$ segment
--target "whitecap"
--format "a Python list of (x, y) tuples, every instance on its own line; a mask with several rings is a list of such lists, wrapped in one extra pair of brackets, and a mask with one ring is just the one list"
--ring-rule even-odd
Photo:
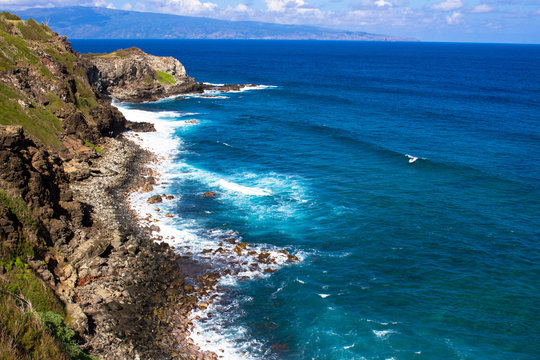
[(342, 347), (344, 348), (342, 349), (349, 349), (354, 347), (355, 346), (353, 343), (352, 345)]
[(244, 195), (267, 196), (273, 194), (268, 190), (255, 187), (249, 187), (241, 185), (222, 179), (219, 180), (219, 185), (224, 188), (231, 191), (244, 194)]
[(409, 158), (409, 163), (413, 163), (418, 160), (418, 157), (415, 157), (411, 155), (407, 154), (405, 156)]
[[(253, 268), (249, 266), (257, 255), (249, 255), (246, 250), (239, 256), (234, 252), (235, 245), (224, 240), (234, 238), (237, 243), (242, 241), (240, 234), (231, 230), (213, 229), (207, 230), (194, 220), (184, 219), (178, 216), (168, 217), (163, 214), (173, 213), (182, 197), (175, 194), (175, 198), (159, 204), (160, 211), (156, 211), (156, 205), (146, 203), (149, 196), (156, 194), (171, 193), (169, 187), (177, 181), (181, 181), (187, 177), (194, 176), (198, 179), (206, 179), (207, 184), (224, 189), (232, 197), (241, 198), (237, 194), (246, 195), (267, 196), (273, 193), (260, 184), (258, 175), (234, 177), (225, 179), (217, 174), (194, 168), (184, 163), (179, 163), (175, 157), (182, 149), (182, 140), (174, 134), (179, 127), (185, 125), (182, 119), (195, 114), (182, 112), (168, 111), (156, 112), (133, 109), (125, 105), (115, 104), (129, 121), (152, 122), (157, 132), (141, 133), (128, 132), (125, 136), (133, 140), (143, 148), (156, 154), (157, 161), (150, 166), (158, 183), (154, 185), (154, 190), (148, 193), (134, 192), (130, 194), (129, 201), (131, 206), (142, 220), (143, 224), (159, 226), (152, 231), (152, 238), (157, 242), (166, 242), (179, 253), (192, 253), (193, 258), (219, 268), (234, 268), (233, 275), (220, 277), (219, 286), (234, 286), (242, 279), (251, 279), (259, 277), (268, 277), (272, 275), (264, 271), (268, 269), (275, 271), (288, 263), (287, 255), (279, 252), (279, 248), (264, 244), (248, 245), (249, 249), (259, 254), (264, 251), (269, 253), (269, 258), (274, 260), (275, 264), (261, 266)], [(218, 297), (208, 309), (195, 311), (191, 317), (195, 326), (190, 336), (202, 349), (211, 350), (228, 359), (245, 359), (249, 356), (242, 351), (263, 353), (264, 344), (252, 339), (239, 347), (240, 339), (248, 337), (247, 329), (240, 327), (226, 328), (228, 312), (208, 318), (209, 314), (220, 304)], [(290, 253), (295, 255), (302, 261), (306, 255), (289, 248)], [(235, 181), (254, 184), (255, 186), (241, 185)], [(236, 308), (230, 313), (239, 313), (240, 309)], [(196, 320), (195, 316), (201, 316), (201, 321)]]
[(372, 330), (372, 331), (376, 336), (378, 338), (382, 340), (385, 340), (392, 334), (396, 332), (393, 330)]
[(277, 86), (273, 85), (266, 85), (260, 84), (262, 85), (247, 85), (243, 87), (238, 90), (232, 90), (226, 91), (224, 92), (231, 93), (239, 93), (252, 90), (260, 90), (277, 88)]
[(328, 297), (332, 295), (330, 294), (318, 294), (322, 299), (323, 297), (323, 299)]

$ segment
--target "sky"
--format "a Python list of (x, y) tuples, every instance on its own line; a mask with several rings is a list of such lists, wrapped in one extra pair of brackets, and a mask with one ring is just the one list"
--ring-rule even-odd
[(235, 0), (228, 1), (220, 0), (85, 0), (76, 4), (71, 0), (0, 0), (0, 7), (13, 11), (38, 6), (43, 7), (80, 5), (104, 7), (127, 10), (207, 17), (229, 20), (249, 20), (288, 24), (305, 24), (345, 30), (351, 30), (413, 38), (425, 41), (534, 43), (540, 43), (540, 0), (441, 0), (437, 1), (419, 0)]

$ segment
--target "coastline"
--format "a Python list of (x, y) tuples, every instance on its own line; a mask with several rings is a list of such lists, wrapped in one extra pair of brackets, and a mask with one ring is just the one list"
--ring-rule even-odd
[[(187, 324), (178, 335), (184, 341), (198, 349), (206, 356), (228, 359), (249, 358), (249, 344), (243, 344), (241, 349), (233, 339), (228, 339), (224, 334), (224, 329), (211, 323), (225, 310), (220, 303), (223, 297), (228, 297), (226, 287), (238, 281), (246, 281), (268, 276), (284, 265), (300, 261), (298, 257), (284, 249), (262, 244), (250, 244), (243, 242), (241, 235), (232, 229), (228, 230), (215, 229), (199, 229), (192, 222), (188, 225), (174, 215), (174, 206), (181, 206), (181, 194), (171, 193), (173, 183), (189, 175), (189, 171), (176, 169), (173, 160), (178, 153), (181, 139), (175, 139), (172, 135), (178, 126), (197, 126), (196, 114), (165, 111), (156, 113), (137, 109), (131, 109), (129, 103), (113, 103), (130, 123), (151, 123), (157, 131), (138, 133), (133, 131), (124, 133), (125, 137), (150, 154), (141, 164), (137, 185), (125, 196), (126, 204), (135, 215), (140, 227), (147, 231), (146, 236), (157, 243), (166, 243), (176, 254), (185, 270), (184, 288), (193, 296), (188, 307), (182, 310), (183, 321)], [(226, 186), (240, 192), (245, 196), (267, 196), (268, 194), (260, 189), (244, 187), (227, 182)], [(200, 197), (213, 197), (217, 195), (206, 188), (200, 188)]]
[(108, 171), (104, 175), (91, 177), (73, 185), (76, 194), (92, 207), (92, 211), (96, 215), (97, 228), (113, 237), (103, 254), (90, 262), (87, 268), (81, 267), (76, 289), (78, 303), (91, 320), (93, 331), (85, 336), (86, 347), (103, 359), (167, 359), (171, 358), (186, 359), (214, 359), (216, 355), (201, 351), (187, 337), (191, 325), (187, 314), (196, 306), (196, 299), (184, 286), (185, 279), (189, 260), (174, 254), (168, 245), (155, 243), (150, 235), (151, 228), (141, 226), (134, 212), (130, 209), (127, 198), (143, 181), (146, 173), (145, 166), (153, 156), (126, 139), (107, 139), (107, 150), (94, 164), (97, 168)]
[[(24, 35), (18, 28), (40, 32), (40, 39), (26, 39), (22, 48), (29, 57), (26, 62), (10, 62), (10, 71), (2, 71), (3, 100), (14, 113), (5, 113), (0, 131), (0, 152), (7, 170), (1, 175), (0, 234), (2, 245), (0, 274), (7, 284), (23, 280), (24, 286), (39, 285), (40, 295), (50, 301), (40, 311), (52, 311), (60, 325), (42, 325), (38, 332), (42, 336), (49, 336), (47, 326), (70, 326), (68, 339), (58, 336), (64, 346), (105, 359), (212, 359), (218, 357), (198, 337), (197, 321), (210, 318), (220, 279), (237, 277), (249, 279), (255, 275), (275, 272), (280, 265), (299, 260), (285, 250), (245, 244), (237, 232), (208, 229), (203, 233), (189, 233), (169, 222), (175, 216), (152, 207), (148, 215), (133, 205), (145, 205), (173, 200), (173, 196), (165, 194), (160, 177), (176, 173), (159, 167), (159, 161), (171, 158), (155, 149), (144, 150), (126, 137), (125, 131), (152, 131), (155, 126), (145, 121), (129, 121), (110, 103), (115, 99), (140, 103), (175, 96), (199, 96), (203, 98), (220, 98), (220, 92), (237, 92), (266, 87), (251, 84), (231, 85), (197, 83), (186, 74), (182, 64), (173, 58), (156, 57), (133, 48), (104, 55), (97, 54), (86, 56), (74, 52), (65, 37), (60, 37), (46, 26), (19, 20), (16, 15), (4, 13), (0, 19), (5, 28), (23, 39)], [(37, 302), (30, 290), (16, 285), (5, 296), (19, 297), (19, 292)], [(36, 56), (43, 56), (51, 42), (56, 45), (55, 53), (41, 59), (48, 66), (39, 68)], [(248, 195), (252, 188), (224, 182), (230, 188)], [(11, 342), (25, 342), (16, 330), (9, 334)], [(37, 277), (21, 278), (18, 270), (25, 272), (29, 268)], [(219, 347), (220, 357), (232, 358)], [(190, 119), (185, 124), (196, 125), (199, 121)], [(17, 314), (26, 312), (24, 308), (16, 308)], [(171, 150), (178, 148), (173, 141)]]

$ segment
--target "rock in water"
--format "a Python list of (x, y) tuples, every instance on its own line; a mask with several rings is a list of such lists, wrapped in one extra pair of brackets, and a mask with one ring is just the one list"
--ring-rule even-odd
[(162, 202), (162, 199), (161, 195), (156, 195), (149, 197), (147, 201), (149, 204), (160, 203)]

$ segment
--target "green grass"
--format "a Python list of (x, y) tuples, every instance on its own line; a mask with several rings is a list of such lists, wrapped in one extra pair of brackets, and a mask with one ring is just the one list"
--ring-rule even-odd
[(21, 295), (30, 301), (34, 310), (38, 312), (43, 312), (52, 311), (65, 317), (65, 312), (62, 305), (49, 287), (48, 287), (29, 269), (27, 264), (23, 262), (20, 257), (16, 257), (15, 261), (8, 261), (4, 262), (4, 268), (10, 271), (5, 275), (9, 282), (3, 285), (3, 290), (12, 293)]
[(74, 63), (76, 59), (75, 55), (71, 53), (67, 53), (61, 49), (57, 47), (51, 46), (47, 46), (44, 51), (51, 56), (52, 56), (55, 62), (61, 64), (65, 64), (68, 71), (72, 73), (74, 69)]
[(73, 340), (75, 332), (66, 325), (63, 317), (56, 313), (51, 311), (39, 314), (46, 328), (54, 337), (60, 341), (66, 353), (74, 360), (99, 360), (95, 357), (87, 354), (82, 351)]
[(3, 17), (8, 20), (22, 20), (17, 15), (9, 13), (10, 12), (3, 11), (0, 15), (2, 17)]
[(9, 34), (5, 31), (0, 31), (0, 70), (9, 70), (17, 68), (18, 62), (25, 62), (36, 66), (40, 64), (40, 60), (30, 48), (29, 44), (25, 40), (20, 37)]
[(29, 209), (24, 201), (21, 197), (14, 198), (7, 194), (4, 190), (0, 189), (0, 203), (4, 204), (17, 218), (19, 221), (32, 229), (36, 229), (37, 225), (33, 218), (31, 210)]
[(173, 76), (170, 74), (157, 70), (155, 70), (155, 74), (154, 75), (155, 79), (163, 85), (172, 85), (176, 83)]
[(100, 54), (88, 54), (89, 56), (93, 56), (103, 58), (124, 58), (128, 56), (128, 55), (124, 50), (120, 49), (110, 53)]
[(0, 124), (7, 125), (22, 125), (26, 132), (34, 136), (40, 140), (46, 145), (61, 148), (62, 145), (58, 137), (59, 133), (63, 130), (59, 119), (52, 114), (48, 109), (44, 108), (39, 105), (35, 105), (34, 108), (24, 108), (18, 103), (17, 99), (25, 99), (25, 96), (17, 90), (4, 84), (0, 83)]
[(85, 141), (85, 145), (92, 148), (98, 152), (103, 152), (103, 149), (87, 141)]
[(62, 348), (61, 344), (46, 330), (40, 318), (31, 308), (26, 299), (20, 296), (2, 291), (0, 294), (0, 359), (35, 360), (48, 360), (52, 359), (65, 360), (69, 359)]
[(89, 110), (95, 108), (99, 106), (95, 97), (95, 95), (89, 86), (87, 86), (83, 80), (77, 76), (75, 76), (76, 85), (77, 89), (76, 98), (76, 104), (79, 109), (84, 112), (88, 114)]
[(48, 68), (42, 65), (39, 68), (39, 70), (43, 75), (46, 78), (53, 81), (54, 77), (53, 75)]
[(108, 53), (89, 53), (82, 56), (89, 57), (110, 58), (125, 58), (139, 51), (139, 49), (132, 47), (133, 48), (123, 49), (119, 49), (115, 51)]
[(47, 40), (53, 37), (53, 32), (44, 24), (41, 25), (31, 18), (26, 21), (18, 21), (16, 24), (25, 39), (34, 40)]
[(8, 273), (0, 276), (0, 359), (28, 359), (43, 360), (48, 359), (97, 360), (96, 357), (86, 354), (79, 348), (74, 339), (76, 333), (66, 325), (64, 308), (52, 291), (29, 268), (18, 256), (15, 261), (2, 263)]

